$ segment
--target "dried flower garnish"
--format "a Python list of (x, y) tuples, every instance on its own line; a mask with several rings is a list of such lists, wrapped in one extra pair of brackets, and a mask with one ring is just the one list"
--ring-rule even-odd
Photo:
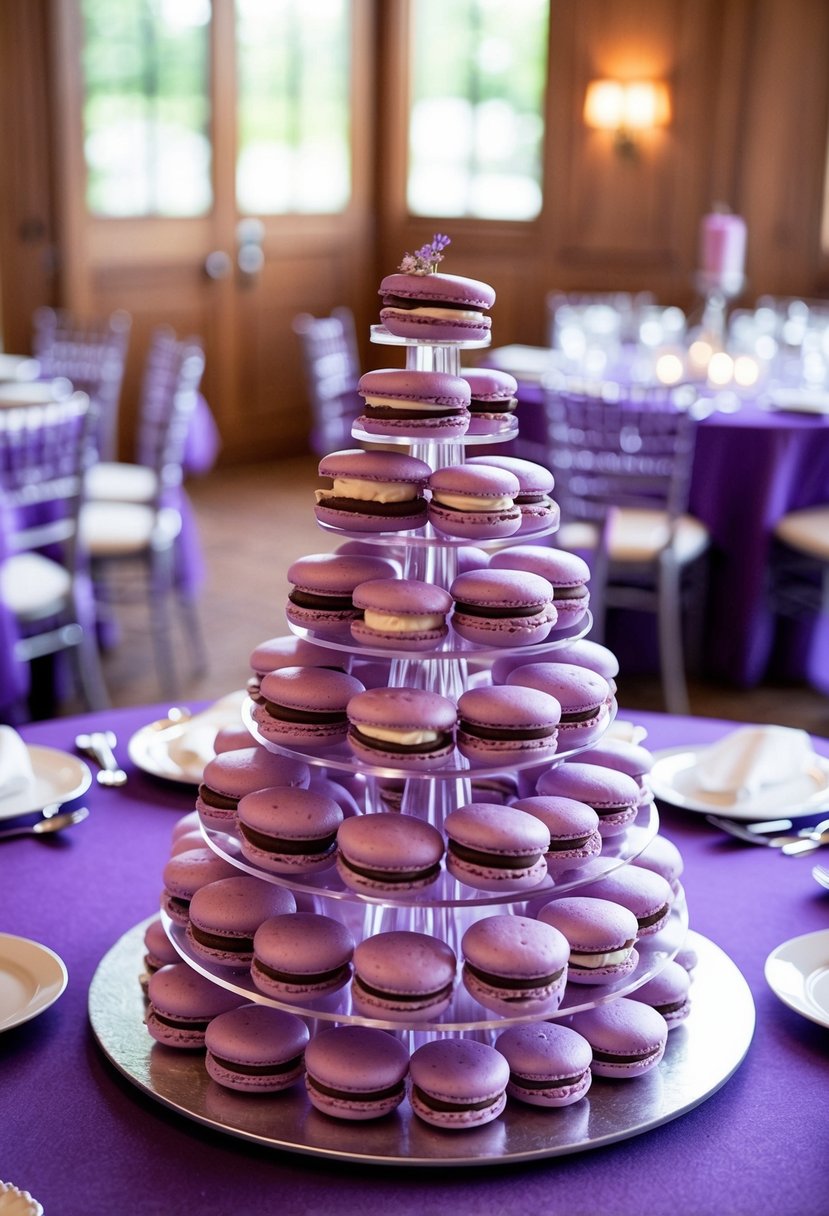
[(405, 253), (399, 267), (400, 272), (420, 275), (425, 275), (435, 272), (439, 264), (443, 259), (443, 250), (451, 243), (451, 239), (446, 235), (438, 233), (434, 235), (430, 243), (424, 245), (413, 254)]

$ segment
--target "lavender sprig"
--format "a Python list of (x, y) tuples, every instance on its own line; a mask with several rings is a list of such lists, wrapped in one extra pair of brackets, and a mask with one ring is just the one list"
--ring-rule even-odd
[(443, 250), (451, 243), (451, 239), (446, 235), (438, 233), (434, 235), (431, 242), (424, 245), (413, 254), (406, 252), (399, 267), (400, 272), (420, 275), (425, 275), (435, 272), (439, 264), (443, 259)]

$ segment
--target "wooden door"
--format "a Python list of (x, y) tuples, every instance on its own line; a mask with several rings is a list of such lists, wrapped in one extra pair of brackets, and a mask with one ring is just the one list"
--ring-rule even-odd
[[(129, 189), (131, 128), (124, 123), (124, 142), (113, 154), (126, 158), (123, 187), (105, 215), (89, 203), (90, 157), (96, 155), (85, 128), (90, 28), (80, 0), (56, 0), (53, 61), (58, 155), (56, 189), (61, 267), (60, 303), (81, 315), (101, 315), (116, 307), (125, 308), (133, 315), (133, 339), (122, 408), (119, 448), (127, 455), (135, 429), (134, 402), (141, 361), (152, 326), (167, 321), (181, 334), (200, 334), (207, 350), (204, 391), (221, 429), (225, 464), (305, 451), (309, 420), (296, 339), (290, 325), (296, 312), (327, 313), (337, 303), (358, 309), (366, 267), (370, 265), (369, 185), (371, 8), (357, 0), (327, 0), (313, 6), (257, 0), (218, 0), (167, 5), (167, 10), (195, 14), (203, 24), (204, 144), (209, 157), (205, 191), (184, 189), (180, 215), (133, 205)], [(243, 123), (262, 126), (245, 72), (251, 53), (255, 75), (272, 56), (274, 73), (288, 66), (297, 79), (297, 114), (306, 106), (299, 59), (314, 56), (313, 40), (295, 31), (311, 12), (336, 11), (341, 23), (345, 80), (338, 120), (348, 132), (347, 190), (317, 210), (307, 199), (295, 209), (289, 196), (257, 210), (258, 178), (238, 170), (244, 142)], [(283, 11), (295, 38), (290, 49), (283, 45), (284, 31), (273, 19)], [(146, 0), (115, 0), (116, 6), (141, 6)], [(277, 165), (273, 172), (290, 178), (291, 168)], [(265, 174), (258, 185), (275, 185)]]

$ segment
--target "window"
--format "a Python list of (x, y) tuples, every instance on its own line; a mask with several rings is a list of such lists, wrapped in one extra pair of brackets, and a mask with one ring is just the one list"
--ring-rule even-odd
[(542, 157), (544, 93), (547, 65), (548, 0), (417, 0), (412, 5), (412, 92), (410, 103), (407, 203), (412, 214), (427, 216), (462, 216), (508, 220), (531, 220), (540, 214), (542, 202)]

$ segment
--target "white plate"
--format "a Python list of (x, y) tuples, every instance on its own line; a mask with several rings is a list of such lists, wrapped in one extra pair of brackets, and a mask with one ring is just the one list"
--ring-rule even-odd
[(829, 1027), (829, 928), (793, 938), (776, 948), (768, 957), (765, 964), (765, 977), (768, 984), (782, 1002), (796, 1012), (824, 1027)]
[(829, 760), (815, 753), (811, 766), (801, 774), (756, 792), (744, 799), (735, 798), (732, 794), (705, 790), (697, 782), (695, 772), (704, 749), (684, 746), (656, 751), (654, 764), (650, 774), (650, 783), (655, 797), (677, 808), (705, 814), (717, 814), (738, 820), (748, 821), (780, 817), (795, 818), (812, 814), (829, 804)]
[[(184, 745), (187, 734), (198, 726), (201, 746), (210, 732), (216, 733), (221, 727), (242, 727), (241, 706), (248, 696), (242, 689), (224, 697), (213, 706), (191, 717), (180, 720), (160, 719), (140, 728), (128, 741), (128, 755), (136, 767), (153, 776), (184, 784), (197, 785), (201, 783), (204, 764), (213, 756), (206, 753), (188, 756)], [(251, 738), (250, 746), (254, 746), (255, 740)]]
[(24, 790), (0, 799), (0, 820), (27, 814), (52, 804), (67, 802), (80, 796), (89, 788), (92, 778), (88, 765), (78, 757), (56, 749), (35, 745), (27, 745), (35, 780)]
[(0, 933), (0, 1032), (9, 1029), (32, 1019), (53, 1004), (65, 990), (68, 979), (67, 969), (61, 958), (49, 948), (23, 937)]
[(772, 409), (784, 412), (799, 412), (822, 415), (829, 415), (829, 393), (816, 388), (789, 388), (769, 391), (769, 403)]

